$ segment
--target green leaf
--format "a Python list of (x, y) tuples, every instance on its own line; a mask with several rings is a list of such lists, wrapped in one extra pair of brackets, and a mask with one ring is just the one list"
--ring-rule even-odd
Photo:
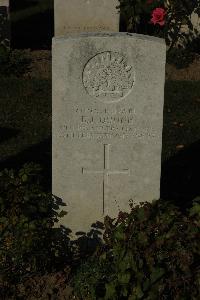
[(106, 284), (105, 288), (106, 286), (106, 289), (105, 300), (109, 300), (116, 299), (115, 297), (117, 296), (116, 294), (115, 285), (116, 287), (116, 283), (114, 280), (113, 282)]
[(140, 244), (144, 246), (148, 244), (148, 238), (146, 232), (139, 232), (138, 235), (138, 239)]
[(58, 217), (62, 218), (63, 217), (68, 214), (67, 213), (67, 212), (62, 210), (58, 215)]
[(123, 297), (127, 297), (128, 295), (128, 290), (126, 286), (123, 286), (121, 289), (121, 294)]
[(118, 241), (124, 240), (124, 229), (122, 225), (118, 226), (114, 234), (114, 238)]
[(36, 229), (36, 224), (34, 223), (30, 223), (29, 225), (29, 229), (33, 230)]
[(139, 221), (141, 221), (145, 219), (145, 209), (142, 207), (141, 206), (138, 210), (137, 215)]
[(148, 290), (150, 287), (150, 282), (148, 278), (147, 280), (145, 280), (143, 284), (143, 288), (144, 292)]
[(131, 265), (129, 257), (126, 255), (121, 261), (120, 259), (119, 266), (119, 270), (121, 271), (125, 271), (129, 268), (130, 268)]
[(139, 285), (135, 287), (134, 288), (132, 292), (135, 297), (136, 298), (132, 298), (136, 300), (137, 298), (137, 300), (142, 298), (144, 295), (143, 291), (142, 290), (140, 285)]
[(165, 274), (165, 270), (162, 268), (158, 268), (154, 269), (150, 277), (151, 283), (152, 284), (156, 282), (158, 280)]
[(21, 178), (23, 182), (26, 182), (28, 178), (29, 177), (25, 174), (23, 174)]
[(127, 272), (123, 274), (118, 274), (118, 281), (122, 284), (128, 284), (130, 280), (131, 276), (132, 275), (128, 272)]
[(190, 210), (189, 216), (190, 214), (190, 216), (194, 216), (196, 215), (200, 216), (200, 197), (198, 197), (193, 200), (193, 205), (191, 209)]

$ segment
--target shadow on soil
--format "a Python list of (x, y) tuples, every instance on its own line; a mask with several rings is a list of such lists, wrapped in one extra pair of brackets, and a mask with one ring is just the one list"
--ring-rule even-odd
[(33, 49), (51, 49), (52, 38), (54, 35), (54, 19), (53, 0), (46, 1), (40, 0), (10, 0), (11, 24), (11, 48), (26, 49), (28, 48)]
[[(0, 161), (0, 170), (3, 170), (4, 168), (11, 169), (20, 169), (25, 163), (32, 162), (40, 164), (43, 168), (44, 184), (46, 190), (51, 191), (51, 138), (49, 138), (35, 145), (31, 146), (17, 155), (9, 157), (5, 160), (4, 161)], [(2, 141), (1, 130), (2, 130), (3, 134), (3, 139), (8, 139), (17, 134), (12, 128), (12, 130), (8, 129), (3, 131), (4, 130), (0, 129), (0, 136), (1, 136), (0, 140)], [(7, 136), (4, 135), (6, 135), (6, 130), (7, 131)]]
[(192, 200), (196, 197), (200, 195), (200, 174), (199, 176), (200, 168), (200, 140), (191, 145), (187, 148), (181, 151), (162, 164), (161, 187), (161, 199), (167, 199), (172, 201), (181, 208), (185, 208), (189, 206)]
[(15, 129), (3, 127), (0, 127), (0, 143), (5, 142), (3, 141), (9, 140), (9, 139), (17, 136), (18, 135), (20, 131)]

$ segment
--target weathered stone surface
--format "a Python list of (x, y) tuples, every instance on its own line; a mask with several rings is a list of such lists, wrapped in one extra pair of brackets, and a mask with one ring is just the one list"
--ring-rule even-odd
[(0, 6), (4, 6), (9, 7), (9, 0), (0, 0)]
[(160, 194), (161, 153), (163, 112), (166, 46), (163, 40), (142, 35), (122, 33), (114, 34), (90, 34), (72, 35), (65, 38), (54, 38), (53, 43), (53, 181), (53, 194), (61, 198), (67, 205), (66, 209), (68, 213), (62, 221), (65, 226), (71, 228), (73, 232), (89, 230), (90, 225), (97, 220), (102, 221), (104, 216), (116, 217), (120, 210), (129, 211), (129, 199), (133, 200), (134, 204), (159, 198)]
[(55, 36), (63, 36), (68, 33), (73, 32), (97, 32), (108, 31), (119, 32), (119, 15), (116, 6), (119, 5), (118, 0), (58, 0), (54, 0), (55, 32)]

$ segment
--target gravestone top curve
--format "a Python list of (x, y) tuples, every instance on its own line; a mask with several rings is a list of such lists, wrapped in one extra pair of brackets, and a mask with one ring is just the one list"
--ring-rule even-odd
[(80, 38), (80, 39), (85, 37), (92, 38), (99, 37), (101, 38), (106, 37), (119, 38), (117, 37), (126, 38), (132, 38), (144, 40), (151, 41), (155, 43), (160, 43), (164, 45), (166, 44), (164, 39), (162, 38), (140, 34), (125, 32), (81, 32), (79, 33), (68, 33), (64, 36), (59, 37), (55, 37), (51, 40), (53, 40), (53, 43), (57, 43), (61, 42), (61, 44), (64, 40), (71, 39), (75, 39)]

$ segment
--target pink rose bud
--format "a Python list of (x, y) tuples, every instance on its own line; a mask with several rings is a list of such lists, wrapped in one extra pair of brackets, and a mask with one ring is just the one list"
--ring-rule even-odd
[(166, 12), (163, 8), (157, 8), (153, 10), (152, 14), (151, 23), (153, 23), (155, 26), (155, 24), (159, 24), (160, 26), (164, 26), (165, 22), (165, 18)]

